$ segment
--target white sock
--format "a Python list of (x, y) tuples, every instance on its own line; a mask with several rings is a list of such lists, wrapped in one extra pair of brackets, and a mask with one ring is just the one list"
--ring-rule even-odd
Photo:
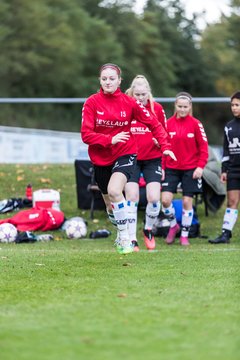
[(119, 202), (111, 203), (113, 211), (113, 214), (116, 221), (118, 232), (119, 230), (119, 235), (120, 239), (129, 239), (128, 230), (127, 212), (127, 208), (125, 198), (123, 201)]
[(146, 209), (145, 218), (145, 224), (144, 228), (147, 229), (152, 229), (154, 224), (155, 223), (160, 211), (160, 201), (156, 201), (158, 202), (148, 202)]
[(193, 209), (189, 210), (182, 209), (182, 227), (181, 236), (188, 237), (191, 224), (192, 224), (193, 216)]
[(171, 204), (168, 208), (166, 208), (162, 207), (162, 210), (167, 217), (167, 218), (170, 222), (170, 227), (174, 227), (177, 223), (175, 213), (175, 209), (172, 203)]
[(128, 201), (127, 202), (128, 220), (128, 227), (129, 237), (131, 241), (134, 240), (136, 241), (137, 239), (137, 216), (138, 206), (138, 202)]
[(226, 208), (223, 220), (223, 224), (222, 229), (228, 230), (232, 231), (235, 224), (237, 220), (238, 216), (238, 210), (236, 209)]

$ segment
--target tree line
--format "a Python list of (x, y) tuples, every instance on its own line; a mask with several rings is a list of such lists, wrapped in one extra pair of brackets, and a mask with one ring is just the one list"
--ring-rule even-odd
[[(136, 14), (133, 9), (135, 1), (125, 0), (43, 0), (39, 1), (25, 0), (1, 0), (0, 9), (0, 97), (87, 97), (99, 89), (98, 70), (101, 64), (108, 62), (115, 62), (122, 68), (123, 74), (122, 90), (127, 90), (135, 74), (144, 74), (151, 84), (153, 95), (157, 97), (170, 97), (183, 90), (189, 92), (194, 96), (228, 96), (239, 87), (240, 70), (238, 63), (240, 42), (239, 21), (240, 0), (230, 0), (231, 12), (229, 16), (222, 15), (219, 23), (207, 25), (202, 33), (196, 26), (196, 20), (205, 14), (195, 14), (191, 20), (187, 18), (182, 4), (176, 0), (148, 0), (141, 14)], [(80, 126), (81, 113), (81, 104), (73, 105), (7, 105), (1, 105), (0, 124), (72, 131), (78, 131)], [(194, 114), (200, 116), (214, 143), (220, 136), (212, 126), (220, 127), (229, 115), (229, 109), (224, 106), (209, 108), (207, 115), (198, 105), (194, 106)], [(172, 111), (172, 106), (167, 108), (167, 113)]]

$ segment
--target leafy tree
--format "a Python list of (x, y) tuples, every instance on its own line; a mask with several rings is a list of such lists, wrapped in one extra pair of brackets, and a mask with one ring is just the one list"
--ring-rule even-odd
[[(0, 75), (4, 80), (5, 87), (2, 91), (2, 95), (17, 96), (58, 96), (62, 94), (66, 79), (71, 78), (81, 69), (81, 61), (76, 62), (75, 67), (69, 66), (73, 59), (79, 59), (84, 51), (83, 37), (81, 27), (84, 28), (84, 20), (79, 24), (79, 19), (84, 18), (82, 9), (77, 10), (73, 5), (73, 1), (67, 3), (63, 0), (57, 2), (44, 0), (40, 2), (34, 2), (30, 0), (12, 0), (6, 2), (7, 14), (4, 24), (7, 31), (5, 36), (1, 40), (1, 45), (2, 49), (0, 57), (0, 63), (7, 63), (3, 73), (2, 69)], [(78, 33), (75, 33), (71, 24), (77, 21), (79, 27), (80, 26)], [(75, 46), (77, 41), (83, 45), (79, 49)]]
[[(231, 1), (232, 11), (230, 16), (222, 15), (218, 23), (209, 25), (207, 26), (202, 35), (202, 39), (200, 45), (208, 68), (210, 73), (213, 74), (212, 81), (218, 96), (229, 96), (239, 88), (240, 69), (239, 68), (239, 48), (240, 40), (239, 29), (240, 23), (239, 10), (240, 0), (235, 0)], [(206, 105), (202, 111), (209, 120), (206, 125), (206, 129), (212, 143), (221, 144), (222, 142), (223, 127), (227, 120), (232, 117), (229, 104), (217, 104), (214, 108)]]
[(173, 0), (169, 0), (166, 7), (166, 1), (149, 0), (147, 3), (146, 9), (154, 12), (158, 20), (157, 25), (159, 36), (163, 39), (165, 39), (165, 47), (168, 47), (168, 55), (172, 61), (172, 65), (169, 69), (172, 73), (174, 70), (175, 82), (174, 91), (185, 90), (190, 92), (195, 96), (205, 96), (213, 91), (213, 87), (211, 85), (211, 77), (206, 66), (202, 52), (198, 45), (199, 31), (196, 26), (196, 16), (191, 20), (187, 19), (181, 4), (179, 1)]
[(0, 65), (1, 63), (0, 75), (2, 86), (0, 90), (2, 96), (15, 96), (74, 97), (78, 93), (85, 96), (92, 87), (87, 76), (96, 74), (96, 63), (93, 69), (92, 63), (111, 56), (117, 57), (121, 56), (121, 48), (117, 43), (111, 28), (102, 21), (92, 18), (81, 8), (77, 6), (77, 0), (60, 0), (56, 1), (46, 0), (39, 2), (28, 0), (12, 0), (3, 2), (0, 10), (2, 15), (1, 44)]
[(117, 40), (115, 35), (112, 31), (112, 27), (108, 25), (101, 19), (96, 19), (90, 18), (85, 34), (86, 47), (86, 51), (85, 55), (83, 59), (83, 72), (82, 70), (80, 85), (78, 89), (78, 93), (86, 97), (92, 92), (96, 92), (99, 88), (98, 71), (101, 65), (108, 62), (118, 63), (119, 64), (123, 63), (123, 55), (122, 57), (123, 50), (121, 45)]
[(79, 2), (80, 6), (84, 8), (91, 16), (104, 18), (106, 13), (106, 10), (110, 10), (112, 9), (117, 12), (118, 15), (122, 12), (127, 12), (131, 11), (131, 13), (134, 6), (137, 1), (135, 0), (79, 0)]
[(152, 87), (153, 93), (157, 96), (169, 96), (169, 94), (173, 93), (176, 80), (175, 73), (174, 63), (171, 54), (171, 50), (169, 44), (167, 40), (159, 30), (158, 26), (159, 16), (159, 11), (151, 11), (151, 9), (147, 9), (144, 14), (143, 23), (143, 29), (141, 43), (141, 60), (143, 65), (144, 71), (148, 78)]
[(174, 74), (170, 54), (168, 50), (169, 47), (167, 41), (161, 37), (156, 26), (156, 22), (154, 13), (142, 16), (138, 16), (131, 10), (135, 2), (129, 1), (105, 1), (101, 3), (105, 6), (104, 11), (99, 11), (98, 16), (105, 20), (114, 30), (117, 38), (117, 42), (122, 45), (123, 55), (122, 63), (119, 63), (123, 70), (123, 88), (127, 88), (135, 75), (138, 73), (142, 73), (146, 75), (150, 81), (154, 92), (161, 91), (161, 95), (167, 94), (169, 89), (172, 89), (174, 81)]
[(232, 3), (232, 14), (228, 17), (223, 15), (218, 23), (210, 25), (207, 27), (203, 34), (201, 44), (207, 63), (214, 75), (215, 86), (219, 95), (224, 96), (228, 96), (239, 87), (240, 70), (239, 65), (240, 36), (239, 33), (240, 20), (239, 13), (239, 8), (240, 0), (234, 0)]
[[(98, 82), (97, 77), (97, 71), (98, 61), (102, 62), (114, 55), (117, 58), (121, 57), (121, 47), (117, 43), (112, 29), (102, 21), (93, 19), (81, 8), (77, 4), (77, 0), (60, 0), (56, 1), (46, 0), (39, 2), (34, 2), (30, 0), (3, 0), (0, 6), (0, 16), (1, 20), (0, 35), (1, 52), (0, 57), (0, 96), (7, 97), (80, 97), (88, 96), (90, 91), (96, 91)], [(53, 114), (59, 113), (53, 105), (38, 105), (18, 106), (19, 111), (16, 115), (16, 105), (1, 108), (6, 110), (1, 114), (4, 119), (4, 114), (8, 114), (7, 118), (13, 123), (22, 121), (26, 124), (36, 116), (42, 120), (38, 127), (45, 128), (42, 119), (47, 119), (46, 125), (55, 129), (57, 125), (61, 130), (61, 121), (69, 130), (70, 122), (66, 122), (66, 114), (56, 122)], [(68, 104), (57, 107), (63, 109), (69, 109)], [(52, 124), (47, 120), (52, 117)], [(80, 112), (78, 108), (78, 124)], [(72, 115), (67, 113), (67, 117)]]
[[(121, 50), (121, 57), (116, 55), (113, 50), (112, 54), (106, 54), (104, 63), (110, 61), (118, 63), (123, 71), (123, 87), (127, 88), (133, 76), (136, 76), (136, 68), (140, 72), (142, 72), (141, 62), (139, 58), (140, 53), (140, 40), (142, 28), (140, 21), (132, 10), (133, 2), (129, 1), (98, 1), (90, 0), (90, 2), (86, 1), (83, 1), (85, 10), (91, 7), (90, 12), (94, 17), (94, 21), (99, 18), (109, 26), (109, 34), (105, 33), (104, 41), (108, 41), (109, 35), (114, 34), (115, 38), (115, 42), (114, 47), (118, 46)], [(98, 7), (94, 9), (90, 6), (94, 3)], [(103, 52), (99, 47), (99, 51), (100, 57)]]

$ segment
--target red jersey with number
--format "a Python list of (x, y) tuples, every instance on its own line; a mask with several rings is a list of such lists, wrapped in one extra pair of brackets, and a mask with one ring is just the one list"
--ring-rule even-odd
[(207, 163), (208, 159), (208, 142), (206, 134), (203, 126), (201, 122), (197, 119), (189, 115), (184, 118), (178, 118), (177, 119), (175, 115), (168, 119), (167, 124), (167, 129), (170, 139), (172, 145), (172, 149), (178, 161), (174, 161), (169, 157), (165, 157), (165, 167), (168, 168), (183, 170), (193, 169), (197, 167), (204, 168)]
[[(159, 147), (154, 143), (153, 139), (153, 135), (149, 128), (144, 124), (136, 120), (133, 120), (131, 126), (131, 132), (135, 137), (137, 145), (137, 160), (147, 160), (159, 158), (162, 154), (159, 151)], [(162, 106), (158, 103), (154, 101), (154, 112), (159, 122), (166, 130), (166, 118), (164, 110)], [(149, 101), (146, 106), (145, 106), (150, 113), (151, 109)]]
[[(104, 94), (101, 88), (99, 93), (94, 94), (87, 99), (83, 107), (82, 114), (82, 121), (81, 134), (83, 142), (89, 145), (88, 151), (90, 158), (94, 165), (103, 166), (112, 165), (118, 157), (131, 154), (137, 154), (137, 148), (134, 136), (130, 131), (131, 126), (131, 122), (135, 119), (140, 122), (149, 127), (153, 135), (157, 140), (160, 145), (159, 157), (162, 151), (172, 149), (168, 138), (168, 134), (156, 117), (152, 114), (139, 102), (125, 94), (118, 88), (113, 94)], [(123, 132), (129, 132), (130, 136), (129, 140), (112, 145), (112, 138), (117, 134)]]

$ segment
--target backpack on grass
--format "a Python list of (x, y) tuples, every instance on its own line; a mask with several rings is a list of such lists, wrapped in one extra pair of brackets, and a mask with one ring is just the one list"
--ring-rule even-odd
[[(156, 236), (162, 237), (166, 237), (168, 233), (170, 225), (169, 221), (163, 212), (161, 211), (156, 222), (153, 227), (153, 234)], [(200, 222), (194, 206), (193, 208), (194, 212), (193, 217), (192, 224), (190, 228), (189, 234), (189, 238), (192, 238), (201, 237), (200, 230)], [(173, 207), (174, 205), (176, 219), (178, 224), (181, 225), (182, 211), (182, 201), (181, 199), (177, 199), (172, 201)], [(180, 236), (180, 232), (177, 236), (178, 237)]]

